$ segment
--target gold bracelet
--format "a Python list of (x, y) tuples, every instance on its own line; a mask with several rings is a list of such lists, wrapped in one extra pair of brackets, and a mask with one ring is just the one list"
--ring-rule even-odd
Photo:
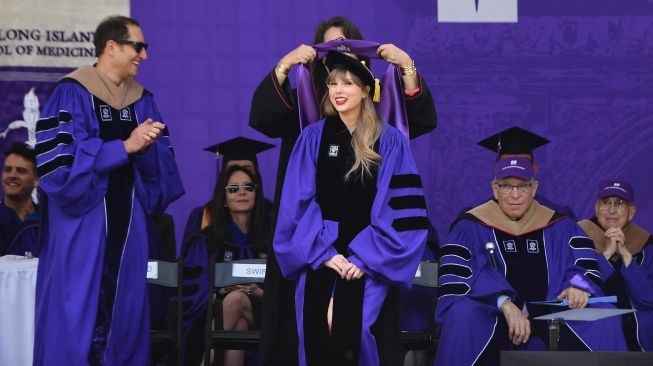
[(406, 67), (400, 67), (402, 76), (408, 76), (413, 75), (416, 73), (416, 69), (414, 60), (412, 60), (412, 62), (410, 66)]
[(292, 68), (288, 67), (280, 61), (279, 61), (275, 68), (275, 70), (287, 76), (291, 69)]

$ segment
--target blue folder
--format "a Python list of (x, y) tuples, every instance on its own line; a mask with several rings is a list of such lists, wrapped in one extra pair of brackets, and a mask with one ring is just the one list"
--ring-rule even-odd
[[(530, 304), (545, 305), (553, 306), (564, 307), (568, 306), (568, 299), (559, 300), (555, 300), (541, 301), (537, 301), (529, 302)], [(601, 297), (589, 297), (589, 304), (600, 303), (617, 303), (617, 296), (605, 296)]]

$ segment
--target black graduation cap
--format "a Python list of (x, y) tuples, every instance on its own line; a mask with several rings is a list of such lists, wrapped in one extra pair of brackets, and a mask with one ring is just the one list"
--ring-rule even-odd
[(380, 97), (380, 87), (379, 80), (375, 78), (372, 72), (364, 63), (364, 61), (360, 61), (344, 54), (334, 51), (329, 51), (327, 55), (323, 60), (323, 61), (329, 72), (335, 69), (341, 68), (349, 71), (356, 75), (365, 85), (370, 86), (370, 94), (375, 102), (378, 102)]
[(485, 148), (494, 152), (499, 156), (503, 154), (530, 154), (532, 157), (532, 151), (537, 148), (549, 143), (550, 141), (547, 139), (522, 128), (515, 126), (502, 131), (478, 142), (477, 144)]
[(203, 150), (216, 154), (217, 159), (218, 158), (222, 157), (222, 169), (228, 161), (235, 160), (250, 160), (254, 162), (254, 165), (258, 167), (258, 161), (256, 155), (259, 153), (275, 147), (275, 145), (243, 137), (238, 137), (207, 147)]

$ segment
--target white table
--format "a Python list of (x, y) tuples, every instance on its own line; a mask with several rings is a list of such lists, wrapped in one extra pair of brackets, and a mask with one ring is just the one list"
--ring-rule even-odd
[(0, 258), (0, 365), (6, 365), (27, 366), (32, 365), (32, 358), (34, 334), (35, 292), (37, 275), (38, 259), (26, 259), (20, 256), (7, 255)]

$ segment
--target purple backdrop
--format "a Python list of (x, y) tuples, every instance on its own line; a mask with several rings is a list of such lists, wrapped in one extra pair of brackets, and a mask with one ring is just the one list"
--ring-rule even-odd
[[(187, 194), (171, 208), (179, 237), (190, 209), (205, 202), (210, 196), (215, 177), (215, 159), (200, 149), (218, 141), (241, 135), (277, 143), (247, 127), (251, 95), (259, 82), (284, 54), (301, 43), (310, 43), (316, 22), (334, 15), (344, 15), (354, 20), (368, 40), (395, 43), (412, 55), (433, 92), (440, 120), (437, 130), (413, 142), (434, 223), (442, 236), (460, 209), (477, 203), (490, 194), (491, 165), (495, 156), (474, 145), (477, 140), (511, 125), (519, 125), (550, 138), (554, 142), (535, 154), (540, 166), (540, 189), (549, 199), (572, 206), (581, 218), (591, 214), (596, 182), (603, 177), (620, 177), (631, 180), (637, 189), (638, 223), (653, 231), (653, 190), (650, 175), (653, 165), (653, 70), (650, 63), (653, 52), (653, 3), (649, 0), (575, 0), (521, 1), (517, 24), (458, 24), (437, 22), (437, 0), (401, 1), (334, 1), (318, 3), (303, 1), (272, 2), (263, 0), (183, 2), (166, 0), (155, 2), (132, 2), (132, 15), (140, 21), (150, 46), (149, 59), (141, 68), (140, 81), (153, 92), (170, 129)], [(272, 198), (279, 148), (260, 156), (266, 196)]]

